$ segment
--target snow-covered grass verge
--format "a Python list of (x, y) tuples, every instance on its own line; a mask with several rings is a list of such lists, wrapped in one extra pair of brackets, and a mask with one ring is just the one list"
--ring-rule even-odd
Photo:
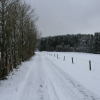
[[(84, 53), (66, 52), (42, 52), (46, 55), (47, 54), (52, 61), (57, 62), (58, 66), (71, 76), (78, 82), (88, 89), (89, 90), (98, 95), (99, 97), (100, 95), (100, 54), (96, 54)], [(90, 72), (89, 67), (89, 60), (91, 60), (92, 64), (92, 69)], [(74, 64), (72, 64), (72, 56), (74, 60)], [(64, 57), (65, 55), (65, 61), (63, 61)], [(57, 55), (58, 53), (58, 58), (60, 59), (57, 59)], [(52, 54), (52, 56), (48, 55), (51, 54)], [(55, 53), (55, 58), (54, 56)]]
[(22, 91), (24, 87), (23, 87), (26, 81), (32, 67), (35, 67), (33, 65), (33, 61), (34, 57), (29, 60), (31, 61), (24, 62), (20, 65), (18, 69), (14, 69), (12, 73), (10, 73), (10, 74), (7, 78), (7, 80), (1, 80), (0, 83), (0, 100), (18, 100), (18, 99), (21, 94), (21, 90)]

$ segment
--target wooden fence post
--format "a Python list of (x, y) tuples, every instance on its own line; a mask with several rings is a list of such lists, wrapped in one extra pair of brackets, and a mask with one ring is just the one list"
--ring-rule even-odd
[(57, 60), (58, 58), (58, 53), (57, 55)]
[(91, 61), (89, 61), (89, 69), (91, 72)]
[(74, 64), (74, 61), (72, 56), (72, 64)]
[(65, 60), (65, 55), (63, 60), (64, 62)]

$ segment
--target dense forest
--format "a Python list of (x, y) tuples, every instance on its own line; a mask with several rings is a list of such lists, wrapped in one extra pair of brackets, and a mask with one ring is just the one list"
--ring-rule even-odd
[(4, 79), (13, 69), (13, 68), (17, 68), (17, 65), (21, 64), (21, 62), (23, 62), (27, 60), (33, 55), (34, 55), (35, 43), (36, 45), (38, 35), (38, 31), (36, 27), (35, 22), (37, 18), (36, 19), (36, 15), (33, 8), (32, 10), (30, 6), (31, 5), (29, 5), (22, 1), (24, 0), (0, 0), (0, 79)]
[(71, 34), (57, 36), (47, 37), (41, 38), (40, 42), (38, 46), (39, 50), (42, 51), (59, 51), (68, 52), (66, 51), (73, 52), (80, 52), (95, 53), (100, 53), (100, 33), (95, 33), (94, 35), (90, 34), (79, 34), (73, 35), (75, 34), (69, 35)]

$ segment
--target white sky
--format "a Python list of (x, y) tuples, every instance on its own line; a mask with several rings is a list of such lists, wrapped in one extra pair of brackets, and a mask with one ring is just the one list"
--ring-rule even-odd
[(85, 34), (91, 33), (93, 34), (95, 32), (100, 32), (100, 0), (26, 0), (27, 2), (31, 4), (32, 8), (34, 8), (36, 13), (39, 17), (38, 22), (37, 20), (37, 25), (40, 31), (42, 32), (42, 36), (62, 35), (68, 34), (87, 33)]

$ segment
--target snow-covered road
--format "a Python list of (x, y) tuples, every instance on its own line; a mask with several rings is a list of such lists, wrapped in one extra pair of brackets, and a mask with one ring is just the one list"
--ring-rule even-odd
[[(99, 98), (90, 91), (85, 88), (85, 87), (80, 84), (67, 73), (58, 66), (63, 66), (57, 64), (56, 60), (52, 59), (50, 59), (48, 55), (43, 54), (39, 53), (37, 53), (35, 57), (35, 60), (33, 64), (30, 68), (25, 76), (25, 78), (21, 83), (19, 88), (18, 86), (18, 90), (15, 95), (16, 100), (100, 100), (100, 98)], [(1, 100), (14, 100), (12, 99), (5, 99), (0, 99)]]

